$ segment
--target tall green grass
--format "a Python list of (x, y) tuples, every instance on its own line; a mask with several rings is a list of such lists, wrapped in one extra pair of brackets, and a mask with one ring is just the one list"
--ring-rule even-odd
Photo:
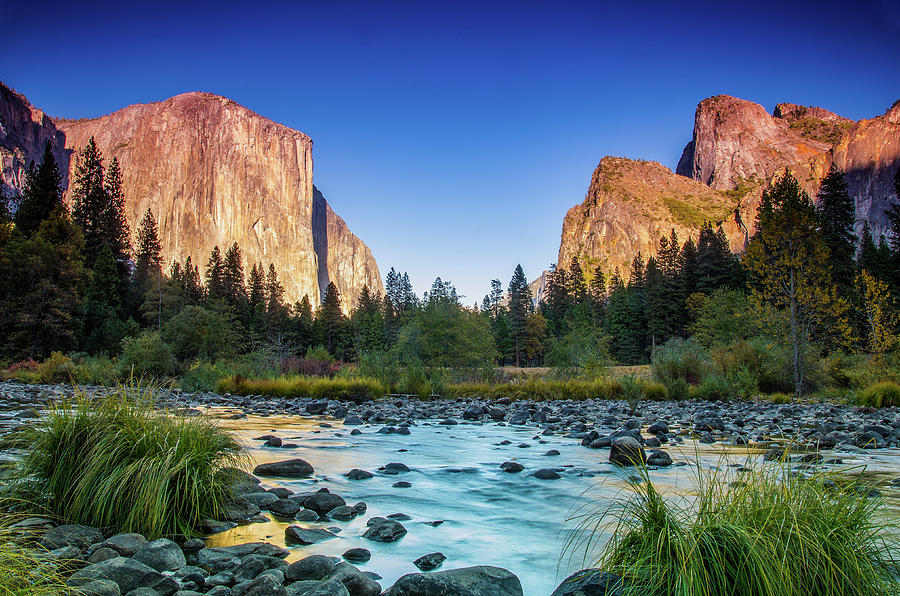
[(293, 375), (270, 378), (249, 379), (238, 376), (224, 378), (217, 383), (216, 390), (220, 393), (229, 393), (237, 395), (264, 395), (282, 397), (308, 397), (320, 399), (330, 399), (359, 402), (378, 398), (387, 394), (384, 386), (375, 379), (363, 377), (350, 379), (340, 378), (333, 379)]
[(756, 468), (733, 482), (724, 482), (722, 478), (701, 475), (699, 494), (695, 500), (673, 501), (662, 497), (647, 477), (632, 486), (634, 493), (600, 512), (581, 519), (581, 527), (589, 532), (585, 548), (591, 549), (602, 528), (613, 526), (613, 537), (597, 559), (597, 566), (625, 578), (627, 595), (656, 596), (856, 596), (900, 593), (900, 586), (890, 573), (900, 554), (896, 528), (879, 518), (880, 500), (867, 498), (859, 485), (843, 476), (820, 474), (804, 477), (792, 473), (782, 463)]
[(138, 532), (150, 538), (195, 534), (203, 518), (214, 517), (234, 498), (235, 477), (227, 469), (245, 463), (242, 448), (230, 434), (205, 417), (175, 418), (153, 407), (154, 389), (123, 385), (108, 397), (91, 399), (79, 390), (74, 400), (54, 403), (37, 423), (19, 432), (12, 440), (27, 451), (19, 465), (14, 471), (13, 494), (66, 520), (119, 532)]
[(596, 399), (617, 399), (621, 393), (621, 382), (613, 379), (600, 379), (591, 381), (570, 379), (571, 380), (545, 380), (530, 378), (522, 381), (502, 383), (468, 383), (447, 385), (443, 397), (458, 398), (478, 398), (489, 399), (508, 398), (516, 400), (522, 399), (540, 401), (563, 399), (577, 400)]
[(885, 381), (871, 385), (859, 393), (859, 400), (860, 404), (877, 408), (895, 406), (900, 406), (900, 385), (890, 381)]
[(65, 578), (62, 571), (46, 551), (35, 545), (26, 544), (21, 534), (9, 526), (16, 521), (15, 517), (4, 515), (0, 517), (0, 596), (23, 596), (27, 595), (48, 596), (55, 596), (60, 594), (75, 593), (65, 585)]

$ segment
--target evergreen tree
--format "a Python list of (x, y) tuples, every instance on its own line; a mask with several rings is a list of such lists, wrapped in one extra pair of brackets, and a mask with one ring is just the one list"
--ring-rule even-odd
[[(266, 292), (265, 273), (261, 264), (253, 264), (251, 268), (249, 279), (248, 304), (249, 327), (253, 332), (261, 333), (265, 330), (266, 318), (267, 299)], [(304, 299), (309, 302), (308, 295), (304, 295)]]
[(108, 245), (102, 246), (91, 270), (90, 281), (85, 298), (85, 312), (84, 333), (82, 346), (84, 350), (93, 353), (103, 352), (111, 356), (118, 353), (121, 340), (137, 331), (135, 324), (125, 322), (124, 306), (120, 290), (119, 269), (112, 250)]
[(589, 291), (595, 326), (601, 322), (605, 313), (606, 297), (607, 292), (605, 275), (600, 264), (594, 270), (593, 275), (589, 284)]
[(659, 269), (655, 258), (651, 257), (647, 263), (644, 283), (645, 291), (648, 345), (651, 349), (665, 342), (669, 331), (666, 323), (667, 303), (668, 299), (662, 274)]
[(335, 355), (340, 351), (341, 343), (345, 322), (345, 317), (342, 311), (339, 291), (334, 282), (329, 282), (317, 317), (317, 323), (321, 328), (325, 347), (330, 354)]
[(697, 246), (697, 269), (695, 291), (709, 295), (718, 288), (732, 282), (734, 262), (727, 239), (721, 227), (714, 231), (710, 222), (706, 221), (702, 226), (699, 234)]
[(267, 327), (270, 339), (275, 339), (285, 330), (287, 322), (287, 310), (284, 304), (284, 288), (278, 279), (276, 270), (274, 264), (270, 263), (266, 278), (266, 311)]
[(113, 158), (106, 172), (104, 183), (104, 191), (107, 199), (103, 211), (103, 227), (102, 232), (104, 244), (110, 247), (121, 274), (128, 272), (128, 262), (131, 250), (129, 228), (125, 214), (125, 199), (122, 187), (122, 176), (117, 158)]
[(208, 300), (226, 299), (224, 262), (218, 246), (215, 246), (208, 260), (205, 274), (206, 282), (206, 293)]
[(879, 262), (878, 249), (872, 236), (868, 221), (864, 223), (862, 236), (860, 240), (860, 244), (857, 264), (860, 271), (865, 270), (876, 276), (879, 269)]
[(517, 265), (515, 269), (508, 288), (509, 302), (509, 329), (514, 351), (516, 366), (521, 366), (525, 357), (525, 349), (527, 334), (527, 317), (532, 310), (532, 295), (521, 265)]
[(587, 286), (582, 269), (576, 257), (573, 257), (568, 272), (566, 282), (568, 294), (574, 303), (581, 303), (587, 298)]
[(818, 206), (821, 222), (821, 233), (830, 253), (829, 263), (834, 284), (840, 296), (849, 298), (853, 292), (855, 269), (854, 257), (856, 244), (856, 237), (854, 232), (855, 214), (855, 204), (849, 193), (843, 173), (832, 164), (828, 173), (822, 180), (818, 194)]
[(372, 295), (369, 291), (368, 286), (364, 285), (351, 317), (357, 354), (361, 354), (374, 351), (380, 351), (385, 349), (385, 336), (384, 321), (380, 305), (380, 297)]
[(15, 218), (16, 228), (24, 234), (31, 235), (37, 231), (41, 222), (48, 218), (55, 208), (62, 207), (61, 177), (48, 140), (45, 145), (43, 157), (40, 165), (36, 169), (32, 163), (27, 173), (22, 197)]
[(298, 353), (304, 353), (313, 344), (314, 318), (311, 302), (308, 295), (305, 294), (299, 303), (295, 303), (292, 321), (293, 325), (293, 339), (298, 350)]
[(241, 251), (236, 241), (226, 252), (223, 267), (223, 275), (222, 279), (224, 295), (227, 302), (239, 312), (244, 312), (248, 304), (248, 294), (245, 282)]
[(148, 208), (140, 224), (138, 235), (138, 244), (135, 259), (135, 263), (133, 275), (133, 282), (139, 302), (142, 302), (150, 288), (151, 283), (158, 286), (162, 270), (161, 246), (158, 236), (156, 221), (151, 210)]
[(547, 321), (549, 333), (559, 340), (568, 330), (565, 323), (565, 316), (572, 305), (572, 298), (569, 292), (568, 275), (567, 271), (553, 264), (548, 274), (545, 291), (545, 298), (541, 306), (543, 314)]

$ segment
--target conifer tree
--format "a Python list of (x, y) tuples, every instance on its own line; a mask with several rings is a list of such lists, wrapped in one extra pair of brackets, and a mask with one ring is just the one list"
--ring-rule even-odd
[(223, 267), (223, 289), (225, 297), (228, 303), (240, 312), (244, 311), (248, 303), (248, 294), (245, 282), (241, 251), (236, 241), (226, 252)]
[(205, 274), (206, 282), (206, 293), (209, 301), (226, 298), (225, 283), (224, 261), (218, 246), (215, 246), (208, 260)]
[(133, 279), (140, 296), (146, 292), (148, 282), (160, 275), (162, 262), (161, 253), (161, 247), (158, 235), (156, 220), (150, 208), (148, 208), (140, 224), (138, 235), (138, 244), (135, 259)]
[[(249, 278), (248, 301), (248, 309), (250, 321), (250, 328), (257, 332), (262, 332), (265, 327), (265, 319), (267, 304), (265, 274), (261, 264), (252, 264)], [(308, 296), (304, 295), (305, 300), (309, 302)]]
[(828, 173), (822, 180), (818, 193), (818, 208), (820, 215), (823, 240), (829, 249), (830, 255), (829, 263), (834, 283), (839, 295), (849, 299), (853, 291), (853, 282), (856, 271), (854, 260), (856, 237), (854, 232), (855, 214), (855, 204), (849, 193), (843, 173), (832, 164)]
[(329, 282), (317, 318), (317, 323), (321, 326), (324, 344), (330, 355), (336, 355), (339, 350), (345, 322), (345, 318), (341, 308), (340, 292), (334, 282)]
[(547, 278), (545, 293), (545, 299), (541, 306), (544, 315), (547, 321), (548, 329), (552, 336), (558, 339), (565, 335), (568, 330), (565, 321), (565, 316), (572, 304), (572, 298), (569, 292), (568, 271), (553, 264)]
[(61, 176), (48, 140), (45, 145), (44, 152), (40, 165), (36, 169), (32, 163), (27, 173), (21, 201), (17, 210), (15, 218), (16, 228), (28, 236), (37, 231), (41, 222), (48, 218), (57, 207), (62, 207)]
[(527, 317), (532, 311), (532, 295), (521, 265), (517, 265), (515, 269), (508, 288), (509, 302), (509, 324), (510, 336), (512, 341), (516, 366), (521, 366), (525, 357), (525, 349), (527, 333)]

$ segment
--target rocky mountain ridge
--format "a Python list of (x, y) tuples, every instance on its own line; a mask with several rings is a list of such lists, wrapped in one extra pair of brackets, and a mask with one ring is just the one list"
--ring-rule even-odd
[(55, 121), (29, 105), (25, 98), (2, 87), (0, 91), (0, 125), (3, 131), (18, 131), (0, 138), (4, 185), (20, 189), (26, 163), (39, 160), (45, 140), (50, 140), (69, 177), (74, 173), (76, 152), (93, 137), (107, 161), (116, 156), (122, 166), (127, 218), (134, 235), (142, 215), (149, 207), (157, 217), (164, 261), (182, 260), (189, 256), (203, 266), (214, 245), (224, 249), (234, 241), (241, 246), (246, 267), (255, 262), (275, 264), (289, 303), (308, 295), (313, 304), (318, 304), (330, 280), (336, 282), (346, 311), (354, 303), (365, 284), (373, 291), (383, 291), (380, 273), (369, 248), (353, 234), (313, 184), (312, 140), (305, 134), (269, 120), (227, 98), (207, 93), (185, 93), (160, 102), (129, 106), (101, 118)]
[(689, 236), (696, 238), (703, 219), (722, 224), (734, 252), (740, 253), (752, 232), (761, 194), (774, 177), (789, 169), (813, 198), (832, 163), (845, 174), (851, 196), (856, 200), (857, 234), (867, 222), (876, 237), (888, 231), (886, 212), (898, 199), (892, 182), (900, 164), (900, 100), (879, 117), (854, 121), (822, 108), (779, 103), (771, 115), (760, 104), (721, 94), (701, 101), (697, 107), (692, 139), (685, 148), (674, 173), (658, 163), (607, 157), (603, 158), (593, 174), (584, 202), (571, 208), (564, 218), (557, 263), (566, 268), (574, 256), (591, 265), (601, 264), (610, 272), (617, 268), (624, 274), (638, 252), (645, 258), (654, 253), (660, 236), (675, 229), (682, 243)]

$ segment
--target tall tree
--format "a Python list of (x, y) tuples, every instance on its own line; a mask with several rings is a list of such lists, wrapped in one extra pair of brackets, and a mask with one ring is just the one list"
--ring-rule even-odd
[(798, 397), (802, 395), (806, 379), (805, 360), (807, 347), (815, 327), (831, 309), (837, 315), (839, 305), (835, 301), (829, 266), (829, 250), (819, 233), (819, 218), (815, 206), (794, 177), (787, 172), (764, 191), (757, 215), (756, 228), (757, 232), (747, 247), (743, 260), (753, 279), (754, 297), (758, 303), (766, 305), (778, 317), (780, 326), (787, 329), (787, 342), (791, 349), (795, 392)]
[(341, 307), (340, 293), (334, 282), (329, 282), (317, 317), (317, 322), (321, 328), (325, 347), (331, 355), (336, 355), (339, 350), (346, 320)]
[(41, 222), (48, 218), (57, 207), (62, 207), (61, 177), (49, 141), (46, 142), (41, 163), (36, 169), (32, 163), (27, 173), (21, 201), (15, 215), (16, 228), (27, 235), (31, 235), (37, 231)]
[(267, 326), (270, 338), (274, 338), (278, 336), (285, 330), (288, 316), (288, 312), (284, 302), (284, 288), (278, 279), (276, 270), (274, 264), (270, 263), (266, 278), (266, 310)]
[(241, 251), (236, 241), (226, 252), (223, 267), (223, 289), (226, 301), (240, 312), (242, 312), (246, 309), (248, 302), (248, 294), (245, 282)]
[(856, 236), (854, 231), (855, 217), (855, 204), (849, 193), (843, 173), (832, 164), (830, 170), (822, 180), (818, 193), (818, 208), (820, 215), (822, 237), (829, 250), (830, 255), (829, 262), (832, 274), (833, 283), (841, 296), (849, 299), (853, 291), (853, 284), (856, 271), (854, 259), (856, 243)]
[(138, 300), (138, 304), (142, 303), (153, 285), (160, 287), (162, 270), (161, 246), (159, 241), (156, 221), (152, 211), (148, 208), (139, 226), (137, 248), (133, 276), (133, 282)]
[(512, 340), (516, 366), (521, 366), (524, 360), (527, 335), (527, 317), (532, 311), (532, 295), (521, 265), (517, 265), (515, 269), (508, 288), (509, 300), (509, 325), (510, 335)]
[(207, 264), (205, 276), (206, 280), (206, 292), (209, 300), (222, 299), (226, 298), (225, 285), (225, 279), (224, 262), (219, 247), (215, 246), (210, 255)]

